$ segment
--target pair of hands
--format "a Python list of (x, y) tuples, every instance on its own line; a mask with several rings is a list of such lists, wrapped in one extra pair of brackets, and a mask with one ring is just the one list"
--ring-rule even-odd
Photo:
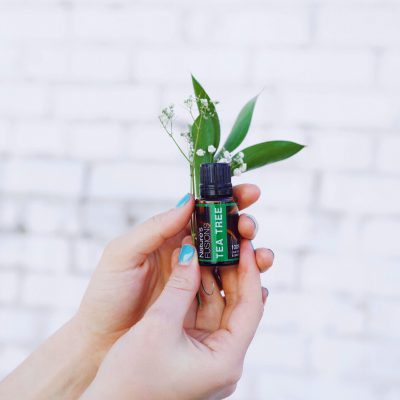
[[(85, 400), (94, 399), (220, 399), (232, 393), (241, 374), (245, 354), (262, 315), (267, 291), (261, 287), (259, 272), (265, 271), (272, 265), (273, 253), (266, 249), (253, 249), (249, 240), (254, 238), (257, 228), (254, 219), (244, 214), (239, 217), (239, 231), (242, 237), (240, 262), (238, 268), (220, 268), (224, 298), (218, 289), (219, 285), (210, 269), (199, 267), (195, 250), (191, 244), (188, 224), (194, 208), (194, 198), (187, 194), (177, 207), (152, 218), (125, 235), (112, 241), (106, 248), (75, 317), (49, 339), (0, 385), (0, 397), (6, 399), (22, 398), (36, 399), (51, 398), (64, 399), (81, 398)], [(245, 183), (234, 188), (234, 195), (241, 210), (247, 207), (259, 199), (259, 188)], [(201, 306), (195, 298), (201, 281), (210, 296), (200, 290)]]
[[(113, 241), (106, 249), (83, 300), (78, 316), (91, 334), (108, 344), (120, 337), (107, 354), (95, 379), (82, 398), (87, 399), (133, 399), (176, 399), (223, 398), (233, 393), (241, 374), (245, 354), (261, 318), (267, 291), (261, 287), (259, 272), (269, 268), (273, 260), (273, 253), (266, 249), (254, 250), (249, 240), (254, 238), (257, 228), (255, 220), (244, 214), (239, 217), (239, 231), (242, 237), (240, 262), (238, 268), (220, 268), (221, 279), (225, 297), (221, 295), (211, 269), (199, 267), (189, 234), (188, 223), (194, 207), (194, 199), (188, 195), (183, 205), (154, 217), (124, 236)], [(255, 202), (261, 193), (255, 185), (244, 184), (233, 188), (240, 209), (244, 209)], [(201, 301), (200, 307), (195, 297), (200, 285), (200, 279), (209, 295), (200, 289)]]

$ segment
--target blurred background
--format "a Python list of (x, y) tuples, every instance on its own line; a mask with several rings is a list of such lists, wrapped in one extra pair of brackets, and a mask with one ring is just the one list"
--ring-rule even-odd
[(242, 380), (232, 400), (328, 400), (333, 399), (396, 400), (400, 395), (400, 0), (204, 0), (198, 3), (179, 0), (0, 0), (0, 378), (9, 372), (75, 311), (106, 241), (157, 212), (173, 206), (188, 189), (186, 165), (156, 119), (164, 106), (175, 102), (178, 111), (177, 134), (189, 120), (180, 104), (191, 92), (190, 72), (194, 73), (212, 97), (218, 101), (223, 134), (227, 134), (242, 105), (262, 90), (246, 145), (262, 140), (287, 139), (306, 144), (307, 148), (292, 159), (234, 179), (238, 182), (255, 182), (262, 188), (262, 199), (248, 211), (256, 216), (261, 226), (255, 245), (271, 247), (276, 255), (275, 267), (262, 278), (271, 293), (262, 325), (248, 355)]

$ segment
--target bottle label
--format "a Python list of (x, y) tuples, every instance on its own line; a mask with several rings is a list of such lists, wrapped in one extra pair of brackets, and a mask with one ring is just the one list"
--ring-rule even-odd
[(200, 203), (196, 204), (196, 220), (197, 242), (197, 248), (199, 260), (201, 265), (210, 265), (222, 263), (227, 264), (231, 263), (233, 264), (238, 263), (240, 242), (238, 231), (238, 208), (236, 202), (224, 203)]

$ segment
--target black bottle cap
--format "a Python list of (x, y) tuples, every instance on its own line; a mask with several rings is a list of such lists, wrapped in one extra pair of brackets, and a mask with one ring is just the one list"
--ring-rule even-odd
[(232, 196), (231, 169), (230, 164), (226, 163), (205, 163), (200, 166), (200, 197), (205, 198), (211, 196), (215, 197), (216, 196)]

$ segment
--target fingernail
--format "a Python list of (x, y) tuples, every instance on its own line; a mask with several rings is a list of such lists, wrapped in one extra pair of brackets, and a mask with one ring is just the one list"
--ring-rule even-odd
[(180, 199), (176, 205), (176, 208), (182, 207), (184, 205), (190, 200), (190, 194), (188, 193), (186, 194)]
[(194, 255), (195, 251), (194, 247), (188, 244), (184, 244), (181, 248), (179, 255), (178, 262), (182, 265), (189, 265)]
[(256, 235), (258, 231), (259, 225), (258, 227), (258, 223), (254, 216), (250, 215), (251, 214), (246, 214), (247, 217), (251, 220), (254, 225), (255, 230), (254, 235)]
[(274, 260), (275, 256), (275, 255), (273, 251), (274, 250), (268, 249), (272, 254), (272, 257)]

